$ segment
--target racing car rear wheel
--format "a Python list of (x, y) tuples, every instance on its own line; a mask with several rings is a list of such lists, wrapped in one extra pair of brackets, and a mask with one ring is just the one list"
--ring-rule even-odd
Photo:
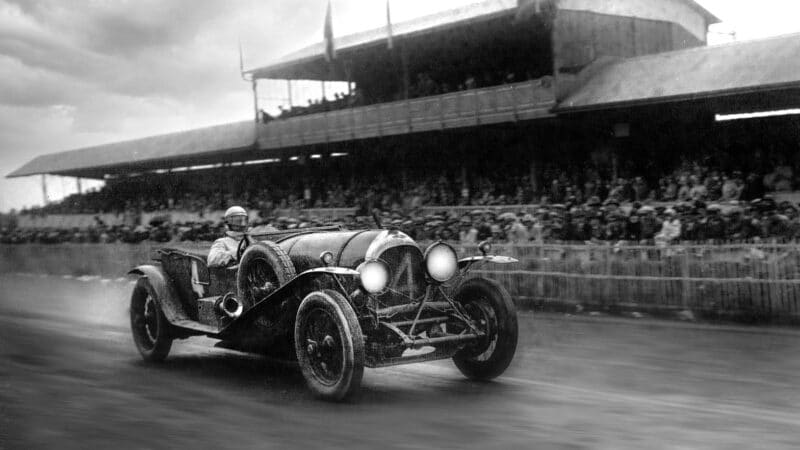
[(300, 367), (310, 389), (322, 399), (337, 401), (349, 399), (358, 393), (363, 375), (365, 356), (363, 335), (356, 314), (345, 298), (337, 291), (326, 290), (313, 292), (305, 297), (298, 310), (294, 333), (296, 354)]
[(453, 356), (453, 360), (460, 371), (469, 378), (475, 380), (488, 381), (502, 374), (510, 364), (515, 354), (518, 336), (518, 327), (516, 309), (508, 292), (497, 282), (481, 278), (472, 278), (464, 282), (455, 292), (454, 299), (462, 304), (479, 329), (487, 335), (475, 344), (465, 347)]
[(237, 275), (237, 282), (238, 298), (243, 304), (246, 310), (278, 288), (285, 284), (296, 276), (295, 268), (289, 256), (276, 243), (265, 241), (250, 245), (241, 258)]
[(150, 362), (161, 362), (166, 358), (171, 348), (173, 339), (170, 333), (170, 326), (162, 311), (155, 291), (147, 278), (143, 277), (137, 281), (132, 294), (130, 309), (131, 328), (135, 344), (144, 360)]

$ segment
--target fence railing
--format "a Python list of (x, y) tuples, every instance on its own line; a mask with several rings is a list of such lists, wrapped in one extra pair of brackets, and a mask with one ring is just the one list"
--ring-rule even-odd
[[(531, 306), (556, 306), (562, 309), (661, 311), (691, 311), (697, 314), (782, 323), (800, 323), (800, 244), (750, 244), (673, 246), (664, 248), (643, 246), (627, 247), (584, 245), (548, 245), (497, 245), (491, 252), (518, 258), (519, 264), (477, 266), (472, 273), (497, 280), (506, 287), (519, 304)], [(29, 272), (63, 275), (98, 275), (118, 278), (133, 266), (147, 262), (155, 249), (164, 245), (147, 243), (138, 245), (114, 244), (0, 245), (0, 273)], [(480, 254), (475, 246), (455, 245), (461, 256)], [(194, 244), (198, 249), (207, 248), (209, 244)]]
[[(726, 245), (681, 245), (665, 247), (635, 246), (628, 247), (584, 245), (517, 245), (495, 246), (494, 253), (517, 257), (521, 262), (508, 266), (486, 266), (478, 273), (502, 282), (515, 298), (539, 304), (573, 305), (577, 308), (695, 311), (708, 315), (748, 318), (754, 320), (795, 321), (800, 319), (800, 244), (730, 244)], [(457, 246), (459, 254), (475, 254), (479, 251), (473, 246)]]

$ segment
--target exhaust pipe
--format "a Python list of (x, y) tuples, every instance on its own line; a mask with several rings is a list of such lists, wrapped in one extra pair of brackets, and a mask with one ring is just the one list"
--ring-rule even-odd
[(243, 309), (243, 304), (236, 299), (232, 294), (226, 294), (223, 298), (218, 301), (217, 306), (218, 311), (222, 314), (231, 319), (236, 319), (242, 315)]

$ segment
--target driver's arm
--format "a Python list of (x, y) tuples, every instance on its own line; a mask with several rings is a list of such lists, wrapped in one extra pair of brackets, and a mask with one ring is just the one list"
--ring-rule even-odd
[(207, 263), (208, 267), (225, 267), (231, 263), (235, 258), (227, 247), (227, 246), (223, 238), (214, 242), (209, 252)]

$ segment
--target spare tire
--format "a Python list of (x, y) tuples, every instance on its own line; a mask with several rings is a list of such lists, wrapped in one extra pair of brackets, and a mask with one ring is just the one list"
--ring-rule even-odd
[(263, 241), (251, 245), (244, 253), (240, 261), (237, 276), (237, 297), (242, 303), (245, 311), (276, 289), (284, 285), (296, 276), (295, 268), (288, 255), (275, 242)]

